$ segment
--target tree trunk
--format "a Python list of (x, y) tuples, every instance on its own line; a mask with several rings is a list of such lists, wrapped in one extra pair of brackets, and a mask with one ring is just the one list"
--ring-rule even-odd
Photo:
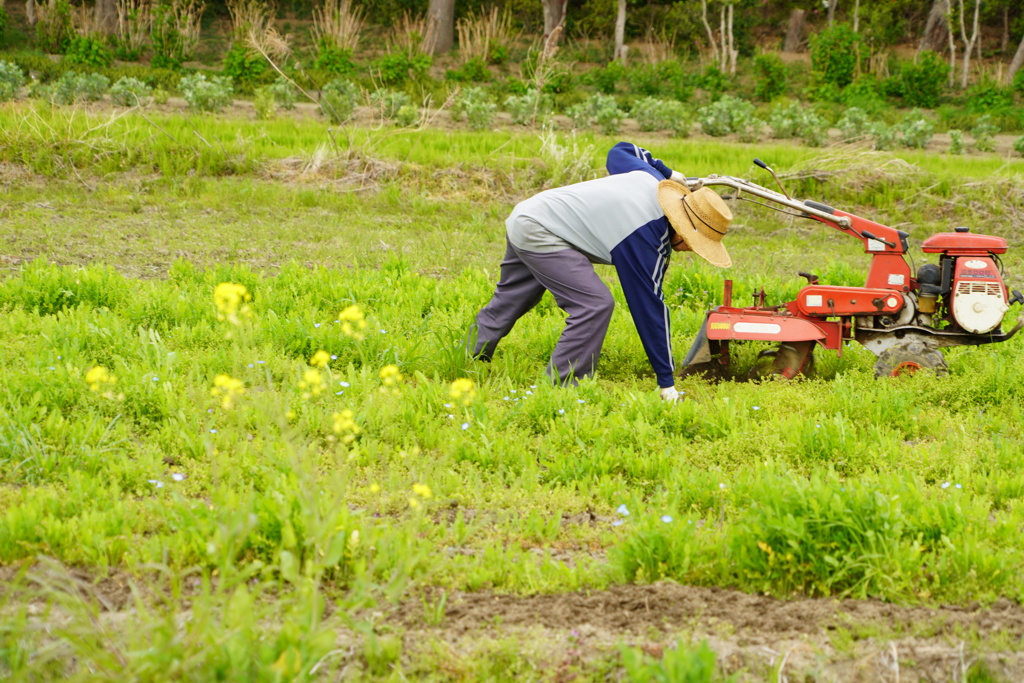
[(937, 52), (943, 52), (948, 23), (946, 19), (946, 0), (934, 0), (926, 21), (925, 27), (919, 43), (918, 52), (929, 50)]
[(26, 19), (30, 27), (36, 23), (36, 19), (35, 4), (34, 0), (26, 0)]
[(738, 50), (735, 47), (735, 41), (733, 28), (734, 24), (734, 5), (729, 3), (727, 13), (727, 30), (726, 34), (727, 38), (723, 40), (723, 49), (727, 51), (729, 62), (729, 74), (735, 74), (738, 54)]
[(803, 35), (805, 23), (806, 11), (802, 9), (792, 9), (790, 16), (789, 24), (783, 48), (784, 52), (795, 52), (799, 51), (803, 43)]
[(1008, 74), (1008, 80), (1011, 84), (1016, 73), (1024, 64), (1024, 37), (1023, 37), (1010, 64)]
[(437, 55), (449, 52), (453, 48), (454, 38), (454, 0), (430, 0), (427, 15), (428, 26), (427, 34), (432, 37), (432, 45), (426, 46), (432, 54)]
[(946, 5), (946, 21), (947, 27), (948, 43), (950, 54), (950, 63), (949, 86), (951, 89), (955, 83), (956, 59), (956, 52), (955, 35), (953, 23), (951, 0)]
[(719, 63), (718, 45), (713, 32), (708, 21), (707, 14), (707, 0), (701, 0), (702, 10), (702, 20), (707, 34), (713, 57), (715, 64)]
[(855, 3), (853, 15), (853, 32), (856, 33), (859, 31), (859, 12), (860, 0), (855, 0)]
[(961, 89), (966, 89), (967, 85), (971, 53), (978, 35), (979, 27), (980, 0), (975, 0), (975, 4), (972, 28), (972, 33), (969, 39), (967, 35), (964, 20), (964, 7), (963, 0), (959, 0), (960, 29), (963, 42), (965, 46), (962, 64)]
[(96, 0), (95, 9), (96, 28), (105, 35), (111, 33), (115, 25), (117, 17), (117, 13), (116, 0)]
[(615, 45), (614, 52), (614, 59), (620, 61), (624, 66), (626, 62), (626, 47), (624, 43), (624, 33), (626, 20), (627, 0), (617, 0), (617, 13), (614, 32)]
[(1009, 41), (1010, 37), (1009, 32), (1009, 6), (1004, 6), (1003, 19), (1003, 29), (1001, 39), (1000, 53), (1005, 55), (1009, 47)]
[(548, 38), (558, 26), (562, 24), (564, 19), (567, 0), (542, 0), (544, 19), (544, 37)]
[(828, 25), (831, 30), (834, 24), (834, 20), (835, 10), (839, 0), (829, 0), (828, 5)]

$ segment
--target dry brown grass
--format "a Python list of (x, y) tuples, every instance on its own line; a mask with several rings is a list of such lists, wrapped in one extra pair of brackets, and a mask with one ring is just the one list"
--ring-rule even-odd
[(490, 11), (477, 14), (472, 13), (457, 22), (456, 26), (458, 38), (460, 60), (465, 63), (475, 58), (487, 62), (493, 45), (507, 46), (516, 38), (517, 33), (513, 30), (511, 16), (508, 11), (501, 11), (496, 7), (492, 7)]
[(410, 55), (417, 54), (432, 54), (436, 31), (433, 23), (427, 20), (426, 16), (405, 12), (389, 33), (387, 40), (389, 51), (399, 51)]
[(141, 50), (145, 42), (149, 37), (152, 25), (151, 3), (147, 0), (118, 0), (116, 5), (117, 15), (117, 21), (115, 27), (115, 34), (120, 44), (133, 51)]
[(359, 7), (353, 7), (348, 0), (325, 0), (323, 6), (313, 9), (313, 34), (314, 40), (318, 47), (327, 47), (345, 50), (355, 51), (359, 41), (364, 22), (363, 9)]
[(242, 42), (247, 41), (250, 35), (255, 34), (262, 35), (271, 26), (273, 19), (270, 7), (261, 0), (228, 0), (226, 4), (232, 25), (232, 33), (234, 40)]

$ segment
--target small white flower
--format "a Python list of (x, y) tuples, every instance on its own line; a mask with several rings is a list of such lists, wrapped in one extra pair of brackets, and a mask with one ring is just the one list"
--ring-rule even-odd
[(211, 407), (209, 410), (208, 408), (208, 413), (213, 413), (213, 409)]
[(585, 403), (585, 399), (578, 399), (578, 401), (577, 402), (581, 404), (584, 403)]
[(450, 419), (454, 419), (454, 415), (453, 414), (449, 414), (446, 416)]
[(446, 403), (445, 402), (444, 407), (448, 408), (452, 407), (452, 404), (450, 403)]
[(616, 520), (612, 522), (612, 526), (616, 526), (617, 527), (622, 525), (623, 524), (623, 520)]
[(183, 481), (186, 477), (187, 476), (181, 473), (172, 473), (171, 477), (173, 480), (178, 482)]
[(760, 406), (752, 406), (752, 410), (760, 410)]
[(161, 488), (165, 485), (163, 483), (157, 480), (148, 480), (147, 479), (148, 483), (153, 484), (155, 488)]
[(152, 381), (157, 382), (159, 381), (159, 377), (155, 376), (152, 379)]
[(664, 523), (670, 523), (674, 520), (671, 516), (667, 515), (663, 515), (660, 520)]
[(55, 370), (55, 367), (53, 366), (49, 366), (48, 370)]
[(62, 359), (62, 357), (60, 354), (58, 357), (58, 360)]
[(267, 361), (261, 360), (256, 360), (257, 364), (263, 364)]
[(942, 489), (945, 489), (949, 487), (950, 486), (950, 482), (946, 481), (948, 482), (944, 482), (941, 486)]
[(559, 409), (558, 412), (559, 414), (563, 414), (565, 413), (565, 409), (563, 408), (564, 409)]
[(249, 365), (248, 363), (248, 368), (254, 368), (254, 364), (250, 363)]
[(510, 399), (510, 397), (508, 396), (504, 396), (503, 399), (505, 401), (509, 401)]
[(527, 395), (533, 395), (533, 392), (528, 390), (524, 393)]
[(530, 385), (531, 390), (533, 388), (537, 388), (537, 385)]
[(218, 430), (216, 429), (210, 429), (210, 433), (218, 433)]
[(726, 484), (724, 483), (720, 483), (718, 487), (722, 490), (726, 489)]
[(511, 388), (510, 393), (517, 393), (517, 390), (513, 389), (512, 390)]
[(332, 354), (331, 357), (332, 360), (335, 360), (339, 357), (335, 354)]
[(321, 325), (321, 323), (314, 323), (314, 327), (317, 328), (319, 328)]
[(350, 385), (348, 382), (342, 381), (338, 383), (340, 384), (339, 385), (346, 388), (350, 387)]
[(626, 505), (621, 503), (620, 506), (616, 510), (617, 513), (624, 516), (628, 516), (630, 513)]
[(380, 331), (381, 334), (385, 334), (387, 333), (386, 330), (382, 329)]
[(956, 483), (958, 484), (955, 484), (955, 488), (960, 489), (962, 489), (962, 485), (960, 483)]
[(344, 390), (340, 390), (336, 392), (335, 391), (336, 395), (342, 395), (344, 394)]
[(462, 423), (461, 428), (464, 430), (468, 430), (470, 425), (469, 424), (467, 421), (466, 423)]

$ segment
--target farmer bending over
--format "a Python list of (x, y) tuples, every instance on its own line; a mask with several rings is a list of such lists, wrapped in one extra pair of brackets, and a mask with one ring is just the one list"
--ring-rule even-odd
[(499, 341), (510, 332), (516, 321), (539, 302), (545, 290), (550, 291), (559, 307), (569, 315), (546, 372), (560, 384), (571, 384), (595, 371), (614, 305), (610, 291), (594, 271), (594, 263), (614, 266), (646, 354), (657, 378), (661, 398), (674, 402), (680, 396), (675, 388), (669, 313), (664, 301), (662, 285), (672, 250), (692, 251), (717, 267), (728, 267), (732, 263), (721, 241), (733, 216), (721, 197), (708, 187), (691, 193), (684, 184), (684, 177), (636, 145), (621, 141), (610, 150), (607, 160), (608, 177), (544, 191), (518, 204), (506, 221), (507, 246), (498, 283), (491, 301), (478, 314), (470, 337), (474, 357), (490, 361)]

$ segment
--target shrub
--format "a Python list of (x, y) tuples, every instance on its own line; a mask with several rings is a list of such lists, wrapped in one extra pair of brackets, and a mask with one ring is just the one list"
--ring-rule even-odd
[(841, 102), (848, 107), (856, 107), (866, 112), (873, 113), (880, 113), (887, 105), (879, 90), (880, 85), (877, 79), (869, 75), (862, 75), (844, 89), (841, 93)]
[(492, 80), (493, 77), (484, 60), (478, 57), (472, 57), (456, 70), (448, 69), (444, 77), (448, 80), (459, 82), (484, 82)]
[(73, 22), (71, 4), (66, 0), (57, 0), (51, 5), (47, 3), (37, 3), (36, 41), (38, 49), (51, 54), (63, 54), (68, 44), (75, 35)]
[(964, 153), (963, 132), (958, 129), (950, 129), (948, 133), (950, 137), (950, 144), (949, 153), (953, 155), (960, 155)]
[(294, 109), (298, 98), (298, 92), (295, 86), (284, 77), (280, 76), (266, 88), (273, 96), (275, 103), (283, 109), (288, 110)]
[(155, 104), (162, 105), (166, 104), (169, 100), (170, 94), (168, 91), (162, 88), (156, 88), (153, 92), (153, 100)]
[(857, 139), (865, 136), (869, 130), (869, 123), (867, 114), (864, 110), (857, 107), (851, 107), (845, 111), (837, 126), (840, 130), (843, 140), (847, 141)]
[[(718, 137), (734, 133), (744, 134), (744, 132), (759, 127), (763, 128), (763, 123), (756, 119), (754, 105), (744, 100), (727, 95), (715, 102), (699, 109), (697, 117), (701, 127), (701, 131), (711, 136)], [(752, 122), (757, 120), (758, 124)]]
[(685, 107), (677, 101), (673, 100), (667, 101), (648, 97), (635, 102), (632, 109), (632, 113), (641, 131), (671, 130), (675, 134), (681, 137), (687, 136), (692, 123)]
[(873, 139), (873, 148), (877, 150), (887, 150), (891, 149), (895, 143), (898, 131), (896, 127), (891, 127), (880, 121), (872, 122), (868, 127), (868, 131)]
[(1015, 74), (1013, 79), (1012, 88), (1015, 92), (1024, 94), (1024, 69), (1019, 69)]
[(980, 114), (1001, 112), (1014, 107), (1014, 97), (1012, 88), (1001, 87), (998, 83), (987, 78), (983, 79), (971, 87), (964, 95), (966, 111)]
[(355, 70), (355, 65), (352, 59), (352, 50), (321, 43), (319, 47), (317, 56), (314, 62), (314, 67), (333, 75), (342, 76), (352, 74)]
[[(396, 125), (403, 127), (408, 127), (418, 122), (420, 117), (420, 112), (418, 107), (413, 104), (406, 104), (399, 108), (393, 120)], [(470, 116), (470, 122), (472, 126), (475, 119)]]
[(491, 101), (486, 91), (477, 87), (463, 89), (452, 107), (452, 118), (457, 121), (466, 118), (473, 130), (482, 130), (490, 126), (497, 106)]
[(626, 70), (620, 61), (614, 61), (607, 64), (606, 66), (593, 69), (586, 73), (584, 79), (589, 84), (594, 86), (599, 92), (606, 94), (614, 94), (617, 83), (625, 77)]
[(754, 69), (756, 81), (755, 90), (755, 95), (760, 101), (768, 102), (785, 93), (787, 88), (787, 73), (785, 65), (777, 54), (770, 53), (756, 56), (754, 60)]
[(204, 74), (199, 73), (183, 77), (179, 84), (179, 89), (191, 108), (199, 111), (218, 112), (232, 102), (233, 87), (229, 78), (221, 76), (213, 76), (208, 80)]
[(264, 58), (258, 53), (249, 48), (244, 44), (236, 41), (224, 56), (223, 61), (223, 73), (232, 80), (235, 85), (246, 89), (251, 88), (258, 77), (265, 73), (268, 67)]
[(370, 66), (370, 73), (384, 86), (403, 86), (409, 79), (420, 80), (432, 64), (432, 59), (429, 55), (419, 54), (410, 55), (404, 52), (397, 52), (384, 55), (374, 60)]
[(909, 106), (924, 108), (935, 108), (939, 103), (940, 98), (948, 79), (950, 67), (939, 55), (931, 51), (923, 51), (915, 62), (905, 62), (901, 65), (899, 78), (900, 84), (900, 90), (904, 100)]
[(927, 146), (934, 133), (934, 124), (923, 116), (921, 112), (917, 110), (913, 110), (904, 117), (898, 125), (899, 130), (902, 134), (902, 143), (905, 147), (922, 149)]
[(257, 119), (266, 120), (273, 118), (276, 111), (277, 105), (273, 92), (267, 87), (257, 88), (254, 94), (254, 108), (256, 113)]
[(1013, 143), (1013, 148), (1019, 155), (1024, 156), (1024, 136), (1019, 136)]
[(79, 74), (72, 72), (66, 72), (53, 84), (39, 93), (55, 104), (70, 104), (82, 101), (98, 101), (109, 88), (109, 81), (106, 77), (99, 74)]
[(337, 124), (345, 122), (352, 117), (359, 100), (359, 89), (350, 81), (343, 79), (335, 79), (323, 87), (320, 97), (320, 107), (325, 116), (333, 123)]
[(199, 40), (201, 16), (205, 5), (197, 4), (197, 0), (160, 0), (151, 7), (152, 19), (150, 39), (153, 54), (151, 65), (155, 67), (177, 69), (193, 55)]
[(810, 46), (812, 69), (819, 74), (824, 82), (843, 88), (852, 82), (857, 64), (856, 48), (860, 38), (848, 24), (837, 24), (833, 27), (822, 30), (810, 37)]
[(971, 133), (974, 140), (974, 146), (977, 151), (982, 152), (995, 152), (994, 137), (999, 131), (999, 127), (992, 122), (990, 115), (986, 114), (978, 119)]
[(801, 138), (810, 146), (816, 147), (821, 146), (827, 142), (828, 136), (828, 127), (824, 120), (811, 109), (802, 107), (799, 103), (793, 103), (787, 106), (778, 106), (771, 113), (768, 123), (774, 138)]
[(111, 87), (110, 91), (111, 99), (116, 105), (129, 107), (145, 105), (149, 100), (153, 90), (144, 82), (134, 78), (128, 77), (122, 77)]
[(553, 99), (551, 95), (541, 92), (535, 88), (529, 88), (524, 94), (508, 96), (505, 101), (505, 107), (511, 115), (513, 123), (520, 125), (532, 125), (546, 122), (552, 113), (553, 107)]
[(0, 46), (4, 46), (6, 44), (5, 37), (6, 32), (9, 25), (9, 17), (4, 7), (0, 4)]
[(573, 107), (568, 113), (577, 127), (585, 127), (596, 123), (603, 133), (611, 135), (618, 132), (625, 114), (619, 107), (617, 102), (613, 96), (598, 93), (593, 95), (585, 101)]
[(674, 60), (651, 64), (643, 64), (628, 68), (626, 72), (632, 91), (640, 95), (654, 97), (666, 95), (679, 100), (688, 100), (691, 94), (691, 88), (686, 75), (680, 63)]
[(24, 84), (25, 81), (23, 72), (17, 65), (4, 61), (0, 61), (0, 101), (6, 101), (14, 98)]
[(410, 104), (410, 99), (409, 95), (403, 92), (386, 89), (373, 92), (370, 99), (372, 105), (377, 108), (380, 114), (383, 119), (393, 119), (402, 107)]
[(72, 38), (67, 44), (64, 55), (64, 60), (71, 64), (76, 64), (97, 68), (108, 67), (112, 60), (112, 55), (100, 39), (92, 36), (84, 35), (79, 35)]

